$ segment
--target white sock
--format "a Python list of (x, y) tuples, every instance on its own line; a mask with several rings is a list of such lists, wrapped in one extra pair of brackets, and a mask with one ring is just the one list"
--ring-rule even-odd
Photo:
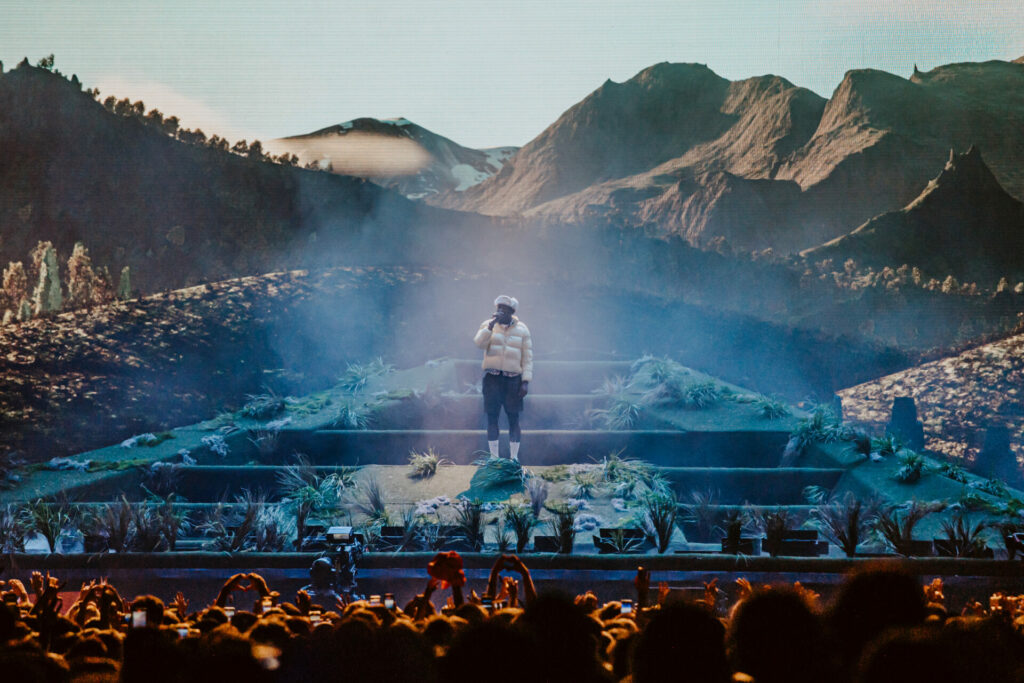
[(518, 461), (518, 454), (519, 450), (520, 442), (510, 442), (510, 446), (511, 460)]
[(495, 458), (499, 457), (499, 443), (497, 439), (493, 441), (488, 441), (488, 446), (491, 456)]

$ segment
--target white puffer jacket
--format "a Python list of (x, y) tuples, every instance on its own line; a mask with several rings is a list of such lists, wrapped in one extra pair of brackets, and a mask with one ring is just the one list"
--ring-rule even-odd
[(482, 368), (486, 370), (493, 369), (505, 372), (521, 374), (523, 381), (528, 382), (532, 380), (533, 363), (532, 342), (529, 328), (513, 315), (511, 324), (507, 326), (495, 323), (493, 331), (487, 328), (492, 319), (489, 318), (482, 323), (474, 338), (474, 343), (480, 348), (485, 350)]

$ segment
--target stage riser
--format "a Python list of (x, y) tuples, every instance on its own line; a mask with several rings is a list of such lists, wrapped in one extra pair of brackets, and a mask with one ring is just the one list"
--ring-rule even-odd
[[(686, 502), (692, 492), (714, 492), (718, 504), (744, 504), (799, 505), (805, 503), (803, 488), (814, 485), (831, 489), (843, 473), (839, 470), (815, 469), (772, 469), (666, 468), (661, 470), (682, 502)], [(200, 467), (181, 468), (175, 489), (180, 498), (195, 503), (234, 499), (245, 491), (266, 493), (271, 501), (279, 498), (279, 478), (285, 467)], [(112, 500), (124, 492), (133, 500), (143, 500), (146, 494), (141, 487), (142, 474), (128, 472), (115, 483), (108, 483), (100, 490), (79, 491), (79, 499)], [(337, 468), (323, 467), (318, 469), (323, 474), (334, 472)]]
[[(438, 405), (429, 405), (421, 400), (410, 399), (389, 404), (374, 415), (374, 424), (393, 429), (455, 429), (484, 430), (487, 424), (481, 395), (446, 398)], [(606, 405), (606, 400), (590, 395), (531, 395), (525, 401), (520, 423), (523, 428), (536, 429), (559, 429), (586, 428), (590, 426), (586, 411)], [(499, 423), (503, 432), (507, 426), (507, 417), (501, 416)], [(636, 426), (650, 428), (654, 423), (649, 421)]]
[(807, 503), (803, 493), (806, 486), (819, 486), (830, 490), (835, 486), (842, 474), (842, 470), (788, 468), (784, 469), (743, 469), (688, 470), (667, 469), (660, 471), (671, 483), (681, 501), (686, 502), (693, 491), (702, 493), (713, 492), (720, 504), (787, 505), (796, 505)]
[[(603, 383), (604, 379), (616, 376), (628, 377), (631, 362), (575, 361), (534, 361), (534, 378), (530, 384), (531, 394), (589, 394)], [(474, 386), (481, 381), (483, 373), (480, 361), (455, 361), (456, 387), (463, 388)]]
[[(614, 452), (662, 466), (693, 467), (773, 467), (778, 464), (789, 435), (779, 432), (691, 432), (645, 431), (623, 432), (596, 431), (524, 430), (519, 458), (524, 465), (550, 465), (595, 462)], [(302, 432), (282, 430), (277, 453), (283, 458), (297, 452), (306, 453), (318, 465), (407, 464), (410, 451), (422, 452), (429, 448), (458, 464), (470, 464), (487, 453), (486, 432), (473, 430), (339, 431)], [(228, 456), (240, 465), (252, 458), (252, 452)], [(508, 455), (507, 436), (501, 435), (501, 454)]]

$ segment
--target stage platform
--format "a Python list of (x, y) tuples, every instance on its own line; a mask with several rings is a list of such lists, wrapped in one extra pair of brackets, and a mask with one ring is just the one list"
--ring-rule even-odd
[[(453, 501), (470, 487), (486, 442), (479, 390), (479, 361), (444, 360), (371, 378), (358, 390), (332, 387), (308, 396), (288, 398), (278, 412), (256, 418), (239, 411), (165, 433), (152, 445), (115, 444), (71, 458), (80, 468), (57, 471), (37, 466), (13, 489), (0, 492), (0, 504), (44, 500), (68, 505), (82, 515), (123, 499), (140, 506), (150, 499), (155, 462), (169, 469), (177, 507), (197, 522), (218, 509), (237, 507), (244, 492), (262, 492), (265, 505), (277, 505), (286, 494), (278, 485), (297, 452), (307, 456), (316, 475), (351, 474), (346, 501), (333, 513), (358, 526), (365, 520), (352, 510), (353, 495), (370, 480), (380, 484), (393, 521), (422, 501), (442, 497)], [(913, 486), (895, 483), (896, 458), (875, 463), (853, 453), (847, 443), (812, 443), (798, 459), (783, 466), (783, 453), (790, 436), (809, 415), (794, 406), (773, 419), (762, 412), (766, 397), (686, 368), (678, 370), (690, 384), (714, 385), (722, 396), (705, 406), (672, 409), (657, 403), (642, 404), (634, 424), (617, 429), (595, 426), (595, 417), (616, 398), (601, 388), (637, 370), (633, 363), (618, 361), (543, 361), (538, 361), (526, 407), (521, 458), (528, 475), (549, 481), (550, 502), (565, 502), (574, 472), (596, 471), (611, 453), (646, 465), (679, 499), (681, 523), (696, 492), (713, 497), (706, 510), (718, 519), (734, 510), (786, 511), (805, 528), (813, 507), (806, 496), (809, 486), (833, 496), (848, 494), (894, 504), (912, 499), (956, 501), (977, 477), (961, 483), (927, 469)], [(527, 552), (524, 557), (541, 585), (575, 591), (596, 587), (605, 599), (627, 596), (637, 563), (656, 569), (656, 580), (691, 589), (716, 576), (724, 586), (741, 576), (757, 582), (798, 581), (826, 593), (834, 588), (848, 570), (870, 558), (845, 559), (837, 546), (825, 543), (821, 558), (722, 555), (717, 537), (698, 542), (684, 523), (674, 530), (665, 554), (597, 555), (591, 538), (598, 528), (637, 527), (638, 501), (624, 501), (607, 482), (583, 502), (580, 512), (595, 518), (588, 528), (578, 528), (573, 555)], [(236, 571), (263, 571), (286, 595), (304, 583), (313, 555), (293, 553), (199, 553), (180, 550), (160, 553), (16, 554), (3, 559), (9, 577), (49, 568), (73, 583), (103, 575), (129, 586), (189, 584), (201, 597)], [(992, 590), (1024, 591), (1019, 562), (924, 557), (910, 560), (923, 579), (940, 575), (968, 591)], [(359, 566), (365, 592), (414, 592), (420, 590), (432, 552), (371, 552)], [(489, 508), (484, 552), (464, 554), (471, 579), (484, 577), (495, 551), (497, 508)], [(409, 452), (432, 449), (452, 463), (425, 480), (409, 477)], [(356, 404), (370, 407), (365, 428), (339, 428), (339, 408)], [(211, 543), (195, 524), (178, 539), (180, 548), (191, 550)], [(921, 522), (914, 537), (929, 541), (941, 535), (939, 515)], [(438, 510), (430, 524), (452, 524), (453, 507)], [(977, 487), (970, 489), (977, 499), (997, 505), (999, 498)], [(547, 514), (533, 534), (549, 534)], [(271, 433), (274, 447), (262, 449), (257, 442)], [(82, 548), (81, 537), (61, 546)], [(985, 516), (971, 511), (969, 524)], [(507, 438), (503, 435), (500, 449), (507, 454)], [(989, 530), (990, 547), (999, 549)], [(527, 500), (523, 486), (516, 499)]]

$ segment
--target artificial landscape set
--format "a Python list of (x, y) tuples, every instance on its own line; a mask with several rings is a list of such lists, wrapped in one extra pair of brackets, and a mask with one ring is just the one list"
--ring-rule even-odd
[[(605, 83), (521, 149), (470, 150), (405, 120), (358, 120), (298, 138), (229, 144), (137, 102), (99, 95), (45, 60), (0, 73), (0, 214), (3, 281), (1, 545), (18, 573), (57, 568), (72, 580), (102, 571), (126, 586), (182, 576), (212, 595), (225, 571), (259, 570), (278, 582), (303, 583), (313, 557), (329, 551), (328, 528), (349, 526), (366, 547), (358, 562), (359, 592), (414, 584), (435, 552), (456, 549), (472, 574), (485, 575), (495, 551), (529, 552), (539, 585), (613, 587), (641, 562), (680, 587), (698, 587), (712, 576), (778, 577), (827, 590), (851, 567), (878, 557), (911, 558), (919, 573), (947, 577), (948, 593), (1016, 582), (1024, 529), (1020, 466), (1024, 223), (1018, 157), (1024, 63), (952, 64), (905, 78), (868, 70), (851, 71), (828, 101), (775, 76), (728, 82), (701, 65), (658, 64), (622, 84)], [(488, 455), (474, 330), (502, 292), (515, 294), (535, 340), (535, 368), (525, 403), (520, 461)], [(355, 134), (399, 138), (424, 150), (430, 163), (399, 177), (353, 177), (337, 173), (327, 145)]]

